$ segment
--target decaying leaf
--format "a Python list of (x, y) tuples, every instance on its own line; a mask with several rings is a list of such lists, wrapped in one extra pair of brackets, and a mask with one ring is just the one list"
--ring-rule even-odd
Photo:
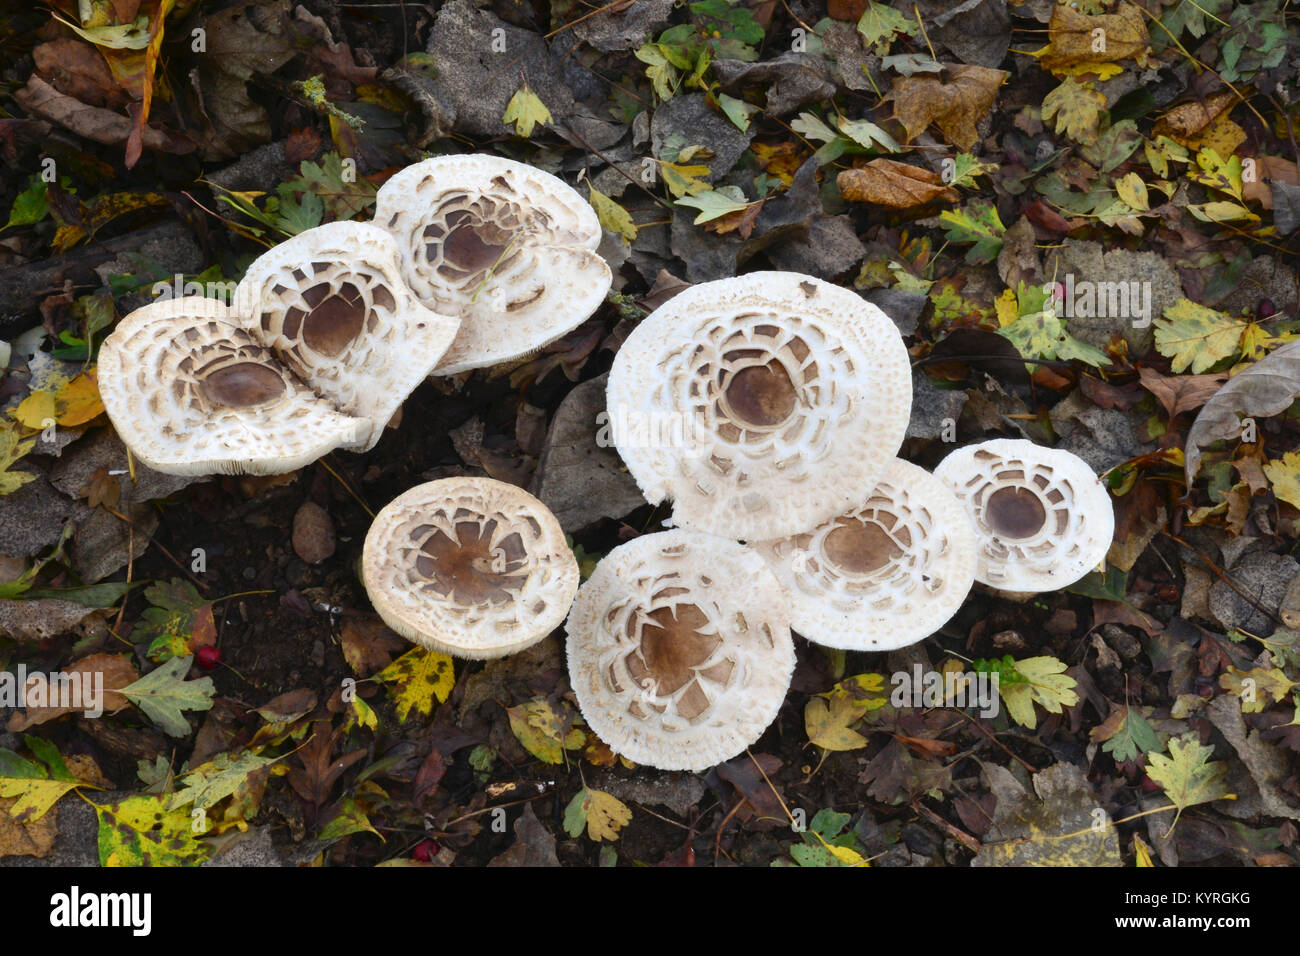
[(399, 719), (405, 721), (413, 709), (426, 717), (431, 716), (435, 702), (445, 702), (455, 684), (453, 660), (449, 656), (417, 646), (375, 675), (380, 682), (397, 684), (391, 689)]
[(899, 209), (911, 208), (941, 198), (956, 203), (961, 195), (946, 185), (938, 175), (925, 168), (883, 158), (877, 158), (860, 167), (844, 170), (837, 177), (837, 185), (846, 200), (852, 202), (867, 202)]
[(194, 831), (192, 814), (184, 808), (166, 809), (170, 798), (166, 796), (130, 796), (116, 803), (95, 806), (99, 822), (98, 843), (100, 865), (105, 867), (128, 866), (196, 866), (208, 859), (213, 851), (212, 845), (199, 839)]
[(511, 729), (524, 747), (537, 758), (548, 764), (560, 764), (564, 761), (563, 750), (581, 748), (586, 740), (585, 732), (572, 726), (573, 715), (565, 708), (563, 714), (543, 698), (538, 698), (507, 709)]
[(1218, 362), (1237, 353), (1246, 323), (1231, 318), (1218, 311), (1186, 299), (1181, 299), (1164, 310), (1164, 317), (1155, 322), (1155, 339), (1158, 350), (1172, 360), (1171, 367), (1174, 372), (1181, 372), (1189, 368), (1196, 374), (1202, 373)]
[(1178, 809), (1168, 831), (1177, 823), (1182, 811), (1190, 806), (1226, 798), (1235, 799), (1226, 789), (1222, 778), (1227, 774), (1227, 763), (1210, 761), (1214, 748), (1200, 743), (1195, 734), (1187, 734), (1180, 738), (1170, 738), (1167, 755), (1154, 753), (1148, 755), (1148, 776), (1162, 788)]
[(565, 831), (572, 837), (577, 837), (585, 827), (589, 838), (596, 842), (617, 840), (621, 828), (631, 821), (632, 812), (628, 807), (609, 793), (585, 787), (574, 796), (565, 809), (563, 824)]
[(211, 709), (215, 688), (211, 678), (205, 677), (194, 680), (185, 679), (194, 657), (174, 657), (133, 683), (121, 689), (120, 693), (132, 701), (168, 735), (180, 737), (191, 734), (191, 727), (183, 715), (183, 711), (199, 711)]
[(1050, 42), (1049, 48), (1040, 55), (1040, 63), (1046, 69), (1058, 74), (1088, 72), (1099, 72), (1104, 79), (1121, 71), (1117, 64), (1110, 69), (1102, 69), (1103, 65), (1110, 65), (1121, 59), (1134, 59), (1143, 64), (1149, 45), (1149, 37), (1141, 9), (1130, 3), (1122, 3), (1113, 14), (1088, 14), (1068, 5), (1060, 4), (1054, 7), (1048, 29)]
[(979, 138), (975, 125), (990, 112), (999, 87), (1009, 75), (1004, 71), (968, 64), (956, 65), (946, 65), (941, 76), (919, 75), (899, 78), (886, 98), (894, 103), (895, 115), (905, 128), (909, 139), (913, 139), (933, 122), (950, 142), (963, 150), (969, 150)]

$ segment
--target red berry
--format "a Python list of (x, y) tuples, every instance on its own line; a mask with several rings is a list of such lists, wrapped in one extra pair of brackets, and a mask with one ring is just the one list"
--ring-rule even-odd
[(214, 645), (203, 645), (198, 648), (196, 655), (199, 666), (205, 669), (213, 669), (219, 666), (221, 658), (220, 650)]
[(1267, 298), (1262, 298), (1257, 305), (1256, 312), (1258, 318), (1262, 319), (1267, 318), (1275, 314), (1277, 310), (1271, 299)]
[(417, 845), (413, 851), (413, 857), (420, 862), (431, 862), (432, 858), (439, 852), (439, 847), (434, 841), (426, 839)]

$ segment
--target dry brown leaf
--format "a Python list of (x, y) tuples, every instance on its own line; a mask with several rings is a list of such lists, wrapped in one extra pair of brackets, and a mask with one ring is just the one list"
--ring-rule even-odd
[(1300, 185), (1300, 174), (1296, 163), (1279, 156), (1261, 156), (1256, 159), (1253, 178), (1244, 183), (1242, 195), (1247, 200), (1258, 201), (1265, 210), (1273, 209), (1272, 191), (1270, 183), (1276, 181), (1295, 186)]
[(381, 619), (348, 615), (342, 619), (340, 638), (345, 659), (355, 672), (363, 678), (388, 666), (396, 655), (409, 647), (409, 643), (388, 628)]
[(879, 157), (860, 167), (842, 171), (836, 179), (843, 198), (851, 202), (868, 202), (893, 208), (902, 209), (922, 205), (940, 197), (956, 203), (959, 198), (955, 191), (944, 184), (938, 175), (927, 169)]
[(14, 856), (31, 856), (39, 859), (47, 856), (53, 847), (58, 832), (57, 823), (57, 807), (52, 807), (38, 819), (19, 822), (12, 817), (10, 811), (20, 798), (0, 798), (0, 858)]
[[(131, 135), (133, 122), (127, 117), (106, 109), (86, 105), (73, 97), (62, 94), (37, 76), (32, 74), (24, 88), (14, 91), (14, 98), (30, 114), (52, 122), (88, 139), (108, 145), (124, 144)], [(148, 125), (142, 129), (142, 145), (147, 148), (173, 154), (185, 154), (194, 151), (194, 143), (186, 138), (170, 134)]]
[(34, 47), (32, 54), (37, 72), (60, 92), (89, 105), (117, 109), (123, 107), (129, 99), (115, 81), (103, 58), (93, 45), (70, 37), (61, 37)]
[(1204, 99), (1183, 103), (1170, 109), (1155, 122), (1152, 133), (1152, 138), (1164, 135), (1179, 142), (1183, 142), (1201, 132), (1238, 98), (1231, 90), (1212, 95)]
[(922, 74), (899, 78), (886, 98), (894, 102), (895, 116), (904, 126), (911, 141), (933, 122), (952, 144), (964, 150), (970, 149), (978, 139), (976, 124), (990, 112), (998, 89), (1008, 76), (1007, 72), (974, 65), (947, 65), (942, 75)]
[[(128, 699), (115, 691), (134, 683), (140, 675), (127, 656), (98, 653), (81, 659), (61, 673), (80, 674), (84, 683), (87, 675), (102, 674), (101, 697), (99, 704), (105, 713), (117, 712), (130, 705)], [(20, 732), (34, 725), (41, 724), (65, 715), (90, 709), (89, 702), (82, 699), (83, 694), (74, 694), (71, 701), (72, 706), (45, 707), (28, 707), (25, 714), (14, 713), (6, 726), (9, 731)], [(34, 674), (27, 679), (27, 693), (30, 698), (37, 682), (46, 683), (45, 674)], [(74, 689), (69, 685), (69, 693)]]
[(1141, 384), (1161, 402), (1171, 419), (1180, 413), (1201, 407), (1215, 394), (1228, 377), (1226, 373), (1194, 375), (1164, 376), (1148, 366), (1139, 370)]
[(1049, 50), (1041, 56), (1040, 63), (1044, 68), (1058, 74), (1069, 72), (1078, 65), (1110, 63), (1131, 58), (1142, 62), (1149, 45), (1149, 36), (1141, 11), (1132, 3), (1125, 3), (1113, 14), (1086, 15), (1069, 6), (1059, 5), (1055, 7), (1048, 27), (1050, 44)]

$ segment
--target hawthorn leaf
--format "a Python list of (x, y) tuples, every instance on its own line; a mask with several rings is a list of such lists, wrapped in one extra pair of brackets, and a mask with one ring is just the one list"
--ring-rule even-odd
[(1228, 793), (1223, 779), (1229, 766), (1221, 761), (1209, 761), (1215, 748), (1201, 744), (1193, 732), (1178, 738), (1171, 738), (1168, 745), (1168, 756), (1154, 752), (1148, 755), (1147, 775), (1162, 788), (1178, 810), (1169, 829), (1171, 833), (1183, 810), (1191, 806), (1223, 799), (1235, 799), (1235, 795)]
[(745, 209), (750, 205), (742, 190), (736, 186), (724, 186), (676, 199), (676, 205), (692, 207), (700, 211), (692, 223), (696, 225), (714, 220)]
[(399, 720), (405, 721), (413, 708), (426, 717), (432, 714), (434, 701), (445, 702), (455, 685), (454, 664), (451, 657), (422, 647), (416, 647), (394, 661), (375, 676), (380, 682), (397, 684), (391, 690)]
[(501, 121), (506, 124), (514, 123), (516, 134), (524, 138), (531, 138), (535, 126), (553, 123), (552, 114), (541, 99), (532, 90), (526, 80), (510, 99)]
[(637, 228), (631, 216), (625, 207), (589, 184), (589, 200), (602, 227), (621, 236), (628, 242), (635, 240), (637, 235)]
[(1064, 674), (1067, 665), (1052, 656), (1040, 656), (1014, 661), (1014, 670), (1021, 680), (1013, 681), (999, 680), (999, 691), (1013, 720), (1031, 729), (1036, 729), (1037, 719), (1034, 704), (1039, 704), (1050, 713), (1060, 714), (1063, 707), (1078, 703), (1074, 679)]
[(95, 805), (98, 821), (98, 848), (100, 865), (107, 867), (130, 866), (196, 866), (208, 859), (213, 851), (212, 845), (197, 838), (191, 813), (182, 808), (168, 810), (169, 796), (132, 796), (113, 804)]
[(563, 820), (564, 831), (571, 837), (577, 837), (585, 826), (589, 839), (598, 843), (603, 840), (616, 841), (620, 830), (631, 820), (632, 814), (628, 807), (611, 794), (584, 786), (567, 805)]
[(1106, 106), (1106, 97), (1094, 89), (1091, 83), (1082, 83), (1068, 76), (1063, 82), (1044, 97), (1042, 104), (1042, 117), (1044, 121), (1054, 120), (1055, 131), (1065, 135), (1076, 142), (1086, 145), (1097, 143), (1101, 112)]
[(0, 495), (10, 494), (38, 477), (33, 473), (9, 470), (18, 460), (31, 452), (35, 445), (35, 439), (20, 440), (18, 429), (11, 424), (0, 427)]
[[(1171, 359), (1171, 370), (1179, 374), (1189, 368), (1195, 374), (1201, 374), (1220, 361), (1236, 353), (1246, 324), (1215, 310), (1183, 298), (1164, 310), (1164, 317), (1155, 321), (1155, 340), (1158, 351)], [(1188, 446), (1192, 445), (1192, 435), (1189, 435)]]
[(965, 253), (965, 261), (972, 265), (982, 265), (993, 261), (1001, 250), (1006, 229), (1001, 221), (996, 208), (992, 203), (974, 199), (963, 208), (943, 211), (939, 217), (945, 228), (945, 235), (949, 241), (960, 243), (971, 243), (972, 247)]
[(166, 809), (173, 810), (191, 804), (198, 809), (207, 809), (246, 786), (252, 773), (277, 761), (279, 757), (263, 757), (245, 751), (236, 757), (228, 753), (222, 753), (180, 777), (178, 790), (172, 794)]
[(534, 756), (548, 764), (558, 764), (563, 763), (563, 750), (580, 748), (587, 739), (582, 730), (570, 726), (567, 732), (563, 730), (571, 715), (558, 712), (545, 698), (536, 698), (523, 704), (506, 709), (512, 731), (523, 746)]
[(172, 658), (130, 685), (120, 689), (119, 693), (128, 698), (135, 704), (168, 735), (180, 737), (188, 735), (191, 731), (190, 725), (183, 715), (183, 711), (203, 711), (212, 708), (215, 687), (211, 678), (205, 677), (194, 680), (184, 679), (193, 661), (192, 655)]
[(1128, 704), (1115, 709), (1104, 723), (1092, 729), (1089, 737), (1094, 743), (1103, 742), (1103, 751), (1111, 754), (1117, 762), (1136, 760), (1139, 755), (1159, 749), (1160, 745), (1159, 739), (1151, 726), (1138, 711)]

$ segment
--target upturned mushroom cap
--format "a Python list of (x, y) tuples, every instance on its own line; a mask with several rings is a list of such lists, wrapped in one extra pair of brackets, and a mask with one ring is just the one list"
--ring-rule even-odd
[(371, 449), (408, 394), (431, 372), (451, 344), (460, 322), (457, 318), (432, 312), (418, 301), (404, 282), (397, 246), (390, 234), (368, 223), (334, 222), (299, 233), (253, 261), (237, 291), (240, 319), (251, 334), (270, 349), (293, 374), (341, 412), (368, 422), (348, 447), (359, 452)]
[(463, 658), (488, 659), (519, 651), (543, 639), (564, 620), (578, 587), (580, 571), (557, 520), (541, 502), (518, 487), (486, 478), (463, 477), (443, 479), (416, 486), (392, 501), (375, 518), (365, 540), (361, 575), (373, 606), (390, 628), (412, 641), (440, 652)]
[(677, 529), (640, 537), (609, 552), (582, 587), (566, 623), (570, 680), (585, 721), (612, 750), (635, 762), (664, 769), (701, 771), (733, 757), (759, 738), (777, 714), (788, 689), (795, 661), (785, 596), (757, 552), (730, 541), (696, 532)]
[(613, 441), (648, 501), (674, 500), (673, 521), (681, 526), (742, 540), (770, 539), (801, 532), (861, 503), (899, 449), (908, 423), (911, 400), (910, 362), (900, 334), (887, 315), (852, 292), (798, 273), (760, 272), (694, 286), (674, 297), (641, 322), (620, 347), (608, 379), (607, 410)]
[(950, 485), (974, 522), (979, 548), (977, 581), (1004, 591), (1030, 593), (1054, 590), (1070, 585), (1101, 563), (1115, 534), (1112, 504), (1104, 484), (1083, 460), (1064, 450), (1046, 448), (1027, 440), (997, 439), (956, 449), (935, 469), (935, 476)]
[(608, 266), (595, 251), (603, 235), (595, 212), (579, 194), (555, 176), (521, 163), (489, 155), (458, 155), (423, 160), (395, 174), (378, 192), (374, 223), (392, 233), (400, 247), (405, 278), (417, 297), (432, 310), (462, 318), (461, 329), (435, 373), (446, 374), (497, 364), (535, 351), (577, 327), (600, 306), (613, 279)]
[(872, 493), (859, 506), (804, 533), (755, 544), (790, 596), (793, 628), (809, 640), (835, 648), (864, 651), (892, 650), (920, 641), (938, 630), (960, 607), (973, 584), (977, 560), (976, 536), (970, 519), (948, 485), (916, 465), (895, 458)]
[(138, 459), (156, 471), (175, 475), (234, 474), (277, 474), (295, 470), (368, 430), (367, 422), (339, 413), (298, 381), (243, 328), (226, 304), (199, 295), (153, 302), (125, 316), (104, 342), (98, 357), (98, 383), (102, 400), (116, 431)]

